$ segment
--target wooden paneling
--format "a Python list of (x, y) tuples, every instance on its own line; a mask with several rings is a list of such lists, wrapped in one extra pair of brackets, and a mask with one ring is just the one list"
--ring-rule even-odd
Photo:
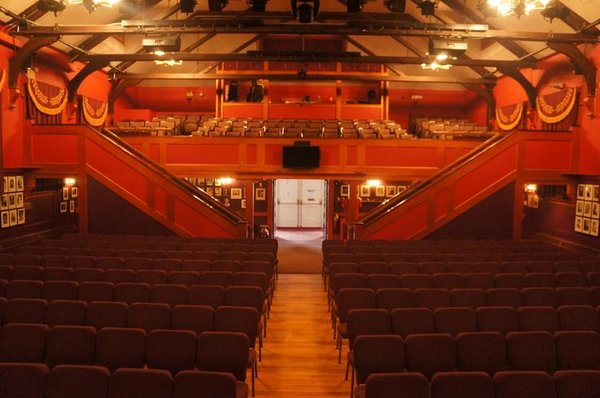
[(31, 159), (34, 164), (76, 164), (78, 160), (78, 150), (77, 146), (78, 140), (78, 135), (33, 135), (31, 145)]

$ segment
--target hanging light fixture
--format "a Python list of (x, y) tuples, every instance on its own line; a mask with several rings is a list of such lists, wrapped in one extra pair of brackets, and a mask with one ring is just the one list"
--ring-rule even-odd
[(513, 15), (519, 18), (524, 15), (528, 15), (535, 10), (543, 10), (554, 0), (484, 0), (480, 5), (480, 10), (486, 9), (489, 10), (494, 11), (500, 16), (511, 16)]

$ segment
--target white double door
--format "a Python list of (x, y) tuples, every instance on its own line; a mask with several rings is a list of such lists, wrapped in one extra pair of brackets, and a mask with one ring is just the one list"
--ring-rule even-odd
[(325, 180), (320, 180), (279, 179), (275, 181), (275, 193), (276, 201), (275, 205), (276, 227), (281, 228), (322, 228), (323, 224), (325, 207), (324, 204)]

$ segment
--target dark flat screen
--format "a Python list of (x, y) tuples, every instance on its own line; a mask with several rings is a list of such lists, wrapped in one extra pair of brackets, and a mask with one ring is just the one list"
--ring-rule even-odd
[(293, 169), (311, 169), (320, 167), (320, 148), (313, 146), (283, 146), (283, 167)]

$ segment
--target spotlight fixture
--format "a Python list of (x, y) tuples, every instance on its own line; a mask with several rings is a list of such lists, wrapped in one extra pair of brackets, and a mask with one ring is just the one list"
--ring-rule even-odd
[[(519, 18), (524, 15), (528, 15), (535, 10), (545, 10), (551, 2), (555, 2), (552, 0), (483, 0), (489, 7), (483, 10), (495, 9), (500, 16), (509, 16), (513, 15)], [(479, 9), (482, 10), (482, 4), (480, 4)]]
[(107, 7), (111, 7), (119, 2), (121, 0), (68, 0), (70, 5), (82, 5), (91, 13), (96, 10), (96, 8), (100, 6)]
[(194, 9), (197, 4), (197, 0), (180, 0), (180, 11), (187, 14), (194, 12)]
[(266, 8), (266, 4), (269, 0), (246, 0), (246, 2), (250, 7), (251, 5), (252, 10), (256, 12), (265, 12)]
[(386, 8), (392, 12), (404, 13), (405, 11), (406, 4), (406, 0), (384, 0), (384, 4)]
[(568, 11), (566, 7), (557, 4), (553, 5), (552, 4), (548, 4), (545, 9), (541, 10), (541, 15), (551, 23), (553, 19), (557, 18), (561, 19), (566, 17), (568, 15)]
[(433, 16), (435, 12), (435, 8), (437, 7), (437, 4), (435, 0), (422, 0), (422, 2), (417, 6), (422, 9), (421, 10), (421, 15), (428, 16)]
[(208, 3), (209, 11), (218, 12), (223, 10), (228, 4), (228, 0), (208, 0)]
[(39, 0), (37, 4), (38, 9), (41, 11), (52, 12), (56, 15), (60, 12), (64, 10), (66, 7), (66, 0)]
[(361, 11), (363, 7), (366, 2), (366, 0), (346, 0), (347, 12), (352, 13), (357, 13)]
[(291, 8), (293, 17), (302, 23), (310, 23), (317, 18), (320, 5), (320, 0), (301, 0), (301, 4), (297, 6), (297, 0), (291, 0)]

